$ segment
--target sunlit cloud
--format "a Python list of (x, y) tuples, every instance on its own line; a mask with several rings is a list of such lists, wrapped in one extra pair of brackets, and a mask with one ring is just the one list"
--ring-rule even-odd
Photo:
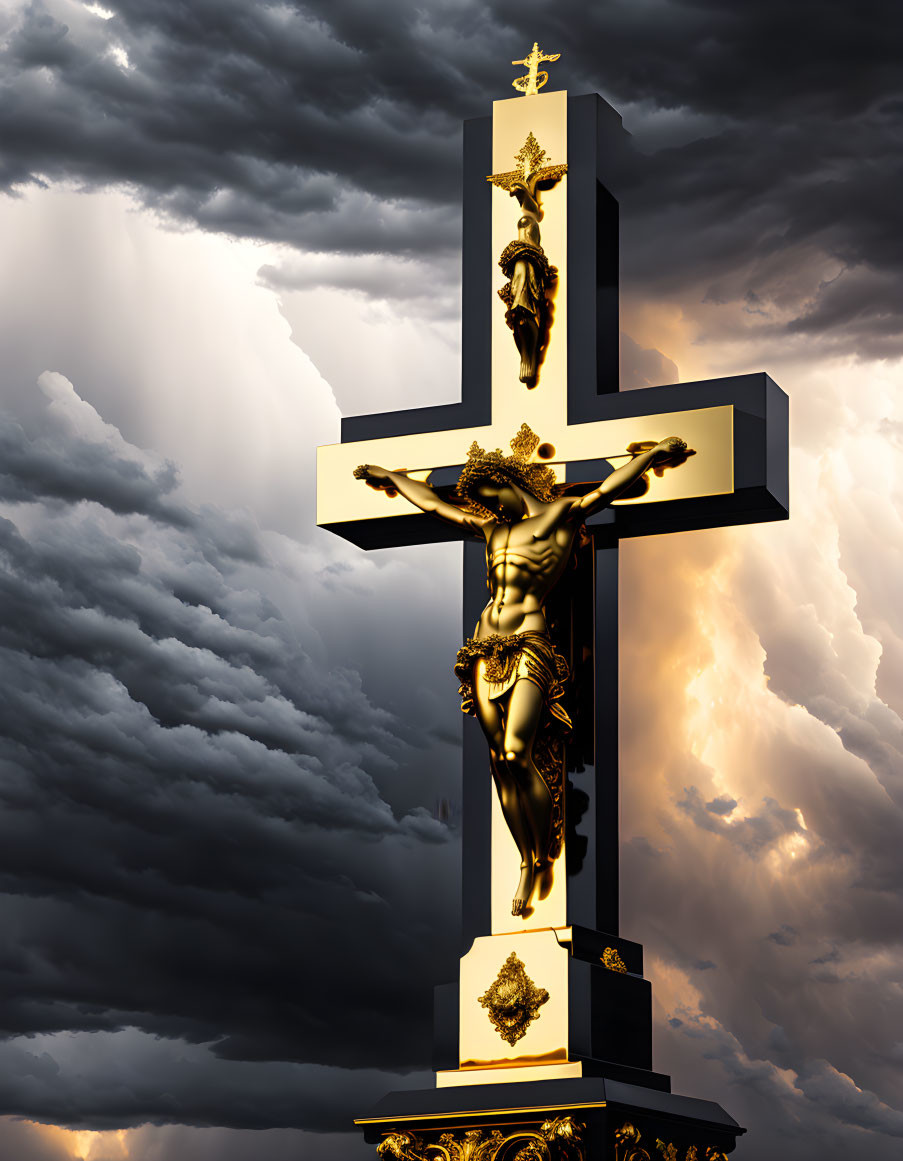
[(37, 1135), (61, 1150), (61, 1157), (72, 1158), (72, 1161), (127, 1161), (130, 1157), (130, 1143), (137, 1130), (121, 1129), (104, 1131), (72, 1130), (53, 1125), (34, 1124), (34, 1130)]

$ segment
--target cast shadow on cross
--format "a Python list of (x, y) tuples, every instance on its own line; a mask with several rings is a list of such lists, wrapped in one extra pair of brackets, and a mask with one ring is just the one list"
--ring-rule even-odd
[(529, 917), (534, 896), (544, 900), (552, 888), (554, 860), (561, 854), (564, 822), (563, 745), (573, 726), (564, 703), (569, 666), (551, 638), (546, 612), (547, 599), (575, 556), (575, 549), (588, 538), (584, 522), (636, 486), (648, 471), (677, 467), (695, 453), (676, 435), (654, 444), (631, 444), (631, 461), (614, 470), (599, 486), (581, 495), (568, 495), (549, 466), (528, 461), (540, 440), (525, 423), (511, 442), (512, 453), (486, 452), (474, 442), (452, 495), (445, 499), (428, 483), (411, 479), (406, 472), (368, 464), (359, 466), (353, 474), (375, 488), (402, 496), (422, 511), (484, 541), (488, 600), (472, 635), (458, 652), (455, 671), (461, 682), (462, 709), (476, 717), (488, 742), (492, 775), (505, 820), (520, 855), (520, 874), (512, 902), (512, 915)]

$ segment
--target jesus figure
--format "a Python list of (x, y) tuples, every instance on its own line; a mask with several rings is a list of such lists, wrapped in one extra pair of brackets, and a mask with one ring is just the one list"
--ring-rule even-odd
[(568, 565), (586, 519), (610, 504), (652, 467), (678, 466), (689, 455), (685, 441), (674, 436), (655, 444), (631, 445), (632, 460), (611, 473), (598, 487), (581, 496), (564, 496), (549, 465), (528, 461), (539, 440), (525, 424), (511, 443), (512, 455), (485, 451), (474, 444), (454, 491), (457, 503), (442, 498), (429, 484), (411, 479), (405, 472), (362, 464), (353, 474), (379, 489), (396, 491), (420, 509), (485, 539), (489, 599), (471, 637), (459, 651), (455, 670), (461, 682), (462, 710), (475, 715), (488, 741), (492, 773), (504, 817), (520, 854), (520, 875), (512, 903), (512, 914), (527, 917), (533, 897), (545, 898), (552, 886), (552, 864), (560, 852), (563, 834), (563, 742), (571, 723), (563, 702), (569, 667), (550, 639), (545, 610), (546, 600)]

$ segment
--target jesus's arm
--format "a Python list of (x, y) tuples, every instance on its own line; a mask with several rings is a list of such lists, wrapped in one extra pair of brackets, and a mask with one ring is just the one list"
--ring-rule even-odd
[(599, 487), (574, 501), (574, 509), (583, 519), (607, 506), (648, 470), (657, 461), (670, 460), (675, 467), (686, 459), (687, 447), (686, 442), (678, 437), (671, 437), (635, 455), (631, 461), (612, 472)]
[(391, 471), (376, 465), (365, 464), (355, 469), (354, 474), (356, 478), (364, 480), (382, 490), (394, 489), (421, 510), (472, 532), (481, 532), (487, 521), (473, 514), (467, 512), (441, 499), (434, 489), (427, 483), (410, 479), (406, 473)]

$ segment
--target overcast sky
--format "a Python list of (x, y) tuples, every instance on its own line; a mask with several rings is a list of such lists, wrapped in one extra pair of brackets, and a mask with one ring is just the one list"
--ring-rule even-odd
[(903, 1146), (903, 842), (903, 567), (902, 109), (901, 22), (886, 3), (606, 2), (333, 0), (329, 2), (0, 0), (0, 448), (0, 928), (0, 1154), (21, 1161), (269, 1161), (370, 1156), (348, 1125), (386, 1089), (428, 1083), (430, 985), (455, 976), (459, 919), (459, 715), (451, 666), (459, 635), (458, 548), (449, 545), (367, 554), (313, 528), (314, 447), (337, 438), (339, 415), (452, 400), (458, 397), (461, 122), (513, 93), (510, 62), (538, 42), (560, 56), (551, 86), (600, 93), (621, 112), (632, 141), (609, 175), (622, 209), (622, 380), (625, 387), (766, 369), (792, 396), (792, 521), (629, 542), (622, 551), (622, 933), (645, 944), (655, 1000), (655, 1062), (680, 1091), (719, 1101), (751, 1131), (736, 1155), (750, 1161), (895, 1160)]

